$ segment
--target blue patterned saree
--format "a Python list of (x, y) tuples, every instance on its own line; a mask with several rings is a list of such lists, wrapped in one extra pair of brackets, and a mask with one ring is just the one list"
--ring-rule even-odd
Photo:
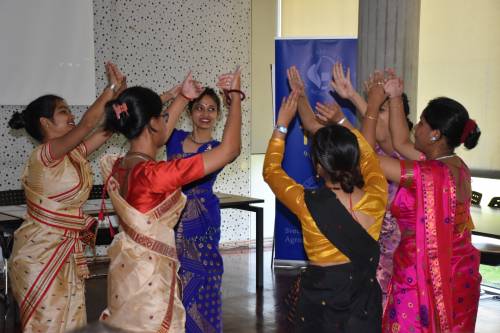
[[(179, 272), (183, 290), (182, 300), (186, 311), (186, 333), (201, 333), (222, 332), (221, 295), (221, 288), (223, 269), (223, 261), (219, 252), (220, 230), (221, 219), (219, 201), (212, 189), (218, 173), (217, 171), (197, 181), (187, 185), (182, 189), (187, 198), (186, 206), (176, 227), (176, 241), (177, 253), (181, 264)], [(167, 160), (189, 157), (196, 153), (184, 153), (182, 145), (189, 133), (181, 130), (175, 130), (167, 143)], [(200, 146), (197, 153), (201, 153), (211, 149), (220, 144), (217, 140), (213, 140)]]

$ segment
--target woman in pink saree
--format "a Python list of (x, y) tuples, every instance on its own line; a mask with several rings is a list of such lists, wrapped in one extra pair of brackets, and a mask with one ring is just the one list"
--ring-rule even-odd
[(471, 191), (470, 173), (464, 162), (453, 151), (461, 144), (470, 149), (476, 147), (481, 131), (463, 106), (455, 100), (443, 97), (432, 99), (424, 110), (415, 130), (415, 144), (410, 141), (401, 101), (402, 81), (391, 75), (384, 86), (382, 74), (377, 73), (373, 90), (380, 90), (369, 96), (369, 104), (377, 104), (388, 94), (390, 101), (390, 128), (394, 146), (402, 155), (411, 156), (411, 150), (418, 150), (426, 155), (426, 161), (397, 160), (381, 156), (381, 166), (388, 179), (399, 183), (399, 188), (391, 208), (392, 214), (396, 217), (401, 233), (401, 241), (394, 255), (394, 269), (388, 292), (388, 301), (384, 310), (383, 332), (474, 332), (478, 306), (481, 277), (479, 273), (479, 252), (471, 245), (471, 230), (473, 226), (469, 211)]

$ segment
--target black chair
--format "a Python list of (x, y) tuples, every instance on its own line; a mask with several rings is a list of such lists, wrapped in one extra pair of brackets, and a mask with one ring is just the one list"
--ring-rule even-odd
[[(0, 327), (2, 331), (14, 331), (14, 326), (17, 325), (19, 319), (17, 307), (14, 300), (9, 292), (8, 275), (8, 268), (7, 261), (11, 253), (13, 242), (13, 237), (15, 230), (22, 224), (23, 220), (14, 218), (10, 221), (4, 221), (0, 223), (0, 245), (2, 249), (3, 259), (0, 263), (3, 269), (3, 273), (0, 277), (3, 281), (1, 289), (2, 291), (0, 298), (3, 300), (2, 305), (4, 315)], [(8, 206), (25, 204), (26, 200), (25, 199), (24, 190), (9, 190), (5, 191), (0, 191), (0, 206)]]
[(475, 248), (479, 250), (481, 254), (481, 258), (480, 263), (484, 265), (493, 266), (500, 266), (500, 246), (486, 241), (474, 241), (473, 244)]
[[(480, 251), (480, 265), (496, 266), (500, 266), (500, 245), (495, 244), (491, 243), (487, 241), (473, 241), (473, 245), (476, 249)], [(481, 286), (481, 299), (489, 299), (500, 300), (500, 296), (496, 292), (488, 294)]]
[(477, 191), (472, 191), (471, 200), (471, 204), (475, 206), (480, 206), (480, 204), (482, 197), (482, 193), (476, 192)]
[[(12, 221), (5, 221), (0, 224), (0, 245), (1, 245), (4, 258), (8, 259), (12, 248), (13, 232), (22, 224), (22, 219), (13, 218)], [(25, 199), (24, 190), (8, 190), (6, 191), (0, 191), (0, 206), (8, 206), (25, 204), (26, 200)]]
[[(0, 223), (0, 245), (2, 246), (2, 250), (4, 258), (9, 258), (12, 247), (13, 234), (16, 229), (21, 225), (22, 219), (13, 218), (13, 221), (4, 222)], [(0, 191), (0, 206), (6, 206), (21, 205), (26, 203), (25, 195), (23, 190), (9, 190), (5, 191)]]
[(14, 190), (0, 191), (0, 206), (4, 206), (17, 205), (25, 204), (26, 200), (25, 198), (24, 191), (20, 189), (18, 190)]
[[(482, 265), (495, 266), (500, 266), (500, 245), (490, 242), (489, 243), (487, 239), (483, 241), (474, 241), (473, 244), (480, 252), (481, 257), (480, 262)], [(488, 204), (489, 207), (496, 209), (500, 209), (500, 197), (493, 197)], [(492, 295), (486, 295), (484, 297), (490, 298)], [(493, 298), (499, 300), (498, 296), (493, 296)], [(500, 223), (500, 221), (497, 222)]]
[[(99, 185), (93, 185), (93, 186), (89, 195), (89, 200), (100, 199), (102, 198), (103, 186), (102, 184), (97, 184)], [(106, 192), (105, 198), (109, 198), (109, 194)]]
[(500, 209), (500, 197), (493, 197), (488, 204), (489, 207), (497, 209)]

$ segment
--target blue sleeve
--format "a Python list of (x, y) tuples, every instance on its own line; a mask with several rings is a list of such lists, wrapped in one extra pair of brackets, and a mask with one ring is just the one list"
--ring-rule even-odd
[(166, 148), (167, 160), (171, 159), (172, 157), (173, 156), (182, 153), (182, 142), (186, 136), (187, 136), (188, 132), (182, 130), (176, 129), (174, 129), (169, 139), (166, 144)]

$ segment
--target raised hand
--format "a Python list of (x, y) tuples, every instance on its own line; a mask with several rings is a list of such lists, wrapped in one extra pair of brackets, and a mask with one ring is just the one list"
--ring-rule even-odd
[(235, 97), (231, 94), (237, 94), (242, 101), (245, 97), (245, 94), (240, 90), (241, 84), (241, 69), (238, 65), (236, 69), (233, 73), (228, 73), (220, 75), (217, 82), (216, 86), (222, 90), (224, 94), (224, 104), (227, 108), (231, 103), (231, 99)]
[(283, 97), (282, 101), (278, 115), (278, 118), (276, 122), (277, 125), (281, 125), (287, 127), (291, 121), (295, 117), (297, 110), (297, 105), (299, 94), (297, 91), (292, 91), (288, 97)]
[(384, 89), (385, 81), (384, 74), (380, 71), (376, 70), (370, 77), (368, 81), (365, 84), (365, 89), (367, 90), (368, 100), (368, 104), (372, 104), (374, 106), (378, 108), (382, 105), (387, 97)]
[(166, 91), (161, 94), (160, 95), (160, 96), (162, 103), (165, 103), (170, 100), (174, 99), (178, 96), (181, 91), (182, 86), (180, 85), (182, 84), (178, 84)]
[(356, 93), (352, 85), (350, 77), (350, 69), (348, 66), (345, 76), (342, 63), (338, 62), (334, 64), (332, 71), (333, 79), (331, 83), (332, 87), (337, 94), (341, 97), (345, 99), (351, 99), (354, 95)]
[(304, 83), (301, 77), (299, 72), (295, 66), (293, 66), (288, 69), (287, 70), (287, 74), (288, 80), (291, 90), (297, 92), (299, 97), (305, 96), (305, 92)]
[(341, 110), (340, 106), (336, 103), (327, 104), (323, 104), (317, 101), (316, 106), (317, 113), (316, 114), (316, 119), (323, 125), (328, 126), (326, 125), (337, 124), (344, 116)]
[(193, 79), (191, 71), (189, 71), (189, 72), (184, 80), (181, 85), (181, 87), (180, 94), (184, 97), (189, 100), (191, 100), (195, 99), (200, 96), (204, 89), (201, 84), (197, 81)]
[(111, 62), (107, 62), (105, 65), (109, 86), (112, 87), (113, 95), (113, 97), (117, 97), (121, 92), (127, 88), (126, 77), (126, 76), (121, 73), (121, 72), (115, 64)]
[(218, 81), (216, 85), (219, 88), (223, 90), (240, 90), (241, 82), (241, 70), (240, 66), (237, 66), (236, 70), (234, 72), (230, 73), (223, 74), (218, 77)]
[(402, 79), (398, 78), (399, 77), (395, 77), (390, 79), (385, 83), (384, 88), (385, 92), (389, 97), (390, 98), (394, 98), (402, 96), (404, 89), (404, 85)]
[(396, 72), (394, 68), (393, 68), (390, 67), (385, 69), (386, 77), (386, 81), (397, 77)]

